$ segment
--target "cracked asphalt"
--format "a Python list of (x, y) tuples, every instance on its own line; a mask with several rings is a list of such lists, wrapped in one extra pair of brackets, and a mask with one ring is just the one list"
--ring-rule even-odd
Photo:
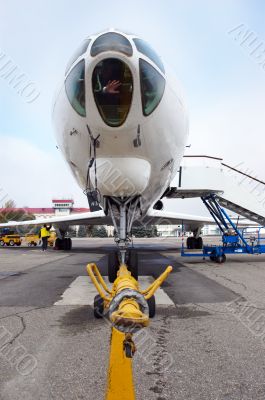
[[(135, 338), (137, 350), (134, 360), (135, 387), (138, 400), (205, 400), (265, 400), (265, 256), (232, 256), (223, 266), (199, 259), (182, 259), (176, 249), (179, 243), (176, 239), (143, 239), (135, 241), (140, 260), (140, 274), (158, 276), (168, 264), (175, 268), (162, 288), (173, 302), (174, 306), (159, 306), (149, 328), (138, 333)], [(112, 241), (95, 239), (74, 240), (74, 249), (69, 252), (56, 252), (51, 249), (43, 254), (39, 248), (0, 248), (0, 400), (40, 400), (60, 399), (73, 400), (84, 399), (103, 400), (105, 394), (109, 346), (110, 329), (108, 321), (94, 319), (91, 306), (54, 306), (62, 294), (77, 277), (85, 274), (85, 267), (88, 262), (96, 261), (102, 273), (106, 274), (107, 253), (113, 248)]]

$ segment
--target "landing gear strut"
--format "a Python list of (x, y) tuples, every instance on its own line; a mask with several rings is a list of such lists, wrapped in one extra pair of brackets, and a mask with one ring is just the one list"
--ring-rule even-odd
[(138, 253), (133, 249), (128, 250), (129, 243), (131, 240), (130, 235), (133, 222), (140, 211), (140, 198), (137, 196), (130, 198), (124, 199), (111, 197), (106, 199), (107, 205), (107, 209), (111, 216), (116, 234), (115, 241), (118, 247), (118, 250), (109, 254), (108, 259), (108, 277), (110, 282), (113, 283), (117, 276), (118, 267), (122, 264), (127, 264), (129, 270), (134, 278), (138, 280)]

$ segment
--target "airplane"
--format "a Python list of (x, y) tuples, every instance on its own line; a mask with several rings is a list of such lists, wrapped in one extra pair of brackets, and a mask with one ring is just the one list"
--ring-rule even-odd
[(89, 224), (93, 225), (108, 224), (114, 226), (117, 251), (109, 254), (108, 271), (110, 283), (115, 280), (119, 263), (127, 262), (133, 276), (138, 277), (138, 264), (137, 253), (130, 248), (132, 225), (184, 224), (187, 231), (191, 231), (195, 234), (190, 243), (191, 247), (202, 248), (200, 232), (203, 225), (213, 223), (212, 218), (163, 211), (163, 197), (169, 198), (172, 191), (171, 184), (181, 164), (188, 138), (189, 128), (187, 107), (179, 84), (150, 45), (138, 36), (115, 29), (110, 29), (86, 38), (74, 53), (68, 64), (53, 106), (53, 121), (55, 128), (58, 146), (79, 185), (88, 199), (90, 212), (67, 216), (19, 222), (13, 221), (0, 225), (2, 227), (28, 225), (52, 224), (60, 230), (61, 238), (57, 239), (56, 247), (67, 250), (71, 248), (71, 239), (65, 237), (68, 225)]

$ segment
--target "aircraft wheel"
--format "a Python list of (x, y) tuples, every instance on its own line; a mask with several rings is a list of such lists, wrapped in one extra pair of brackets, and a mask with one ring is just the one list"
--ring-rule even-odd
[(62, 239), (58, 238), (57, 238), (55, 242), (55, 249), (60, 250), (62, 250)]
[(72, 246), (72, 242), (71, 238), (64, 238), (63, 241), (63, 250), (71, 250)]
[(61, 239), (61, 246), (60, 250), (67, 250), (67, 244), (65, 238), (63, 239)]
[(65, 239), (62, 239), (62, 250), (68, 250), (68, 242), (67, 238), (63, 238)]
[(154, 318), (156, 313), (156, 304), (155, 297), (154, 295), (149, 299), (147, 301), (149, 309), (149, 318)]
[(104, 301), (100, 295), (99, 294), (95, 296), (94, 301), (94, 317), (98, 319), (103, 318), (104, 312)]
[(108, 278), (110, 283), (113, 283), (117, 277), (118, 268), (119, 264), (118, 256), (117, 252), (113, 251), (108, 254)]
[(187, 249), (191, 249), (192, 248), (191, 245), (191, 241), (192, 237), (188, 237), (186, 243), (186, 245)]
[(187, 238), (187, 248), (190, 249), (195, 249), (196, 247), (196, 239), (192, 236), (191, 236)]
[(199, 238), (195, 239), (195, 248), (198, 249), (202, 249), (203, 247), (203, 241), (202, 237), (197, 237)]
[(137, 280), (138, 280), (138, 253), (135, 251), (137, 250), (131, 250), (129, 251), (128, 264), (128, 268), (130, 271), (133, 277)]
[(13, 240), (10, 240), (9, 244), (10, 246), (14, 246), (14, 244), (15, 244)]

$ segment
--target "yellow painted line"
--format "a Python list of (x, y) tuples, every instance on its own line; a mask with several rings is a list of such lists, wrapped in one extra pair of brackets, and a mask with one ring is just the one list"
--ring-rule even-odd
[(111, 348), (110, 355), (108, 376), (107, 391), (106, 395), (105, 400), (135, 400), (135, 395), (133, 377), (132, 363), (132, 359), (126, 357), (123, 350), (123, 342), (125, 338), (125, 335), (114, 328), (112, 328), (111, 341)]

